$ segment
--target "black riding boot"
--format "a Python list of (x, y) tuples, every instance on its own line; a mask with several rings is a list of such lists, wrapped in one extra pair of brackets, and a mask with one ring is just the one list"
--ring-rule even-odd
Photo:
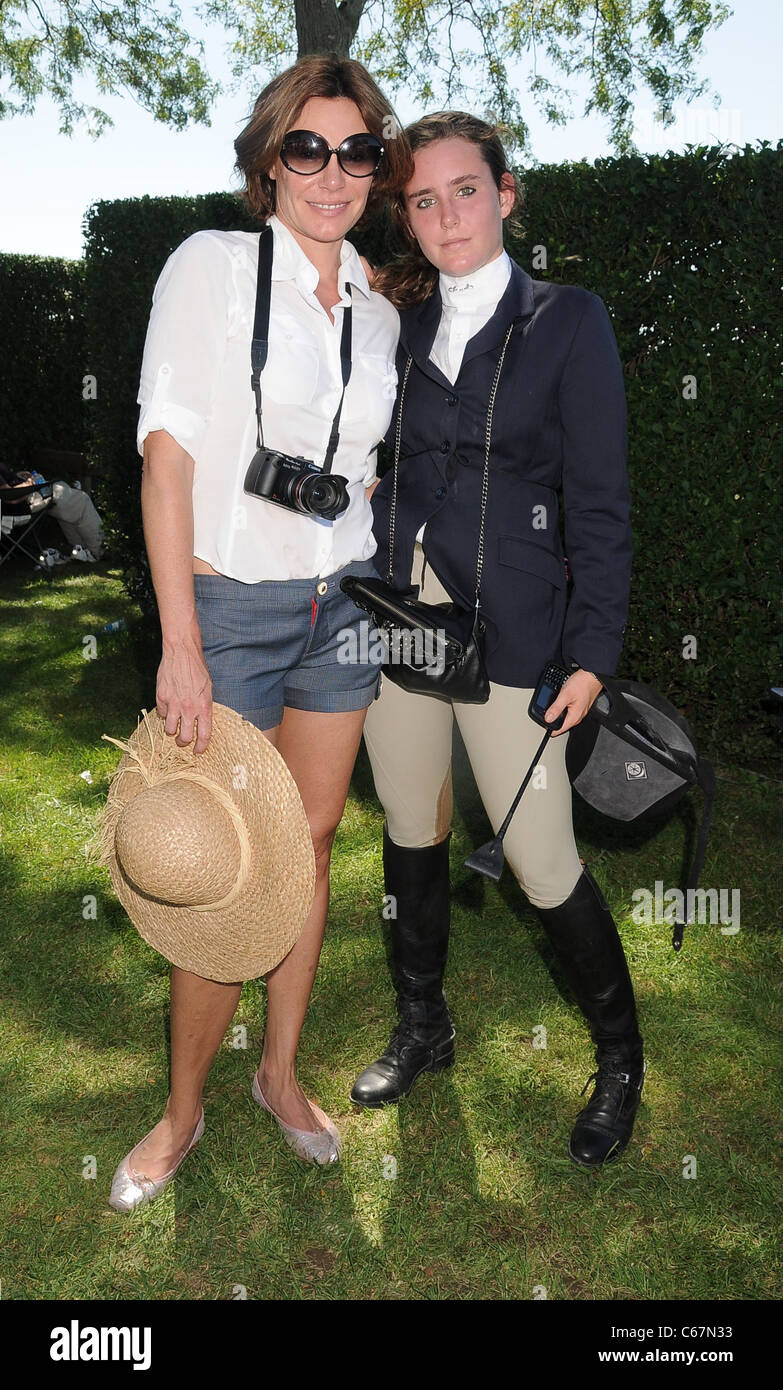
[(620, 937), (606, 901), (586, 866), (567, 901), (552, 909), (535, 908), (564, 972), (589, 1025), (596, 1050), (597, 1071), (590, 1076), (582, 1094), (592, 1080), (596, 1083), (589, 1103), (577, 1116), (569, 1146), (569, 1155), (576, 1164), (592, 1167), (619, 1156), (629, 1142), (641, 1096), (644, 1074), (642, 1039), (638, 1029), (633, 989)]
[(350, 1098), (363, 1107), (376, 1108), (393, 1103), (409, 1093), (417, 1077), (424, 1071), (439, 1071), (453, 1064), (455, 1032), (442, 989), (448, 950), (450, 919), (449, 837), (436, 845), (413, 849), (397, 846), (389, 837), (384, 824), (383, 843), (385, 892), (396, 899), (396, 914), (390, 918), (392, 956), (399, 1020), (384, 1054), (357, 1077)]

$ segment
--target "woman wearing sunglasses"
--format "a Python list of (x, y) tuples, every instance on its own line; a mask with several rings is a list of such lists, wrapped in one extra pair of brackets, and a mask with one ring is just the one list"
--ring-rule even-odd
[[(163, 650), (157, 681), (157, 707), (171, 738), (202, 753), (210, 738), (212, 699), (239, 711), (275, 744), (297, 783), (310, 824), (317, 870), (314, 902), (299, 942), (267, 978), (267, 1024), (253, 1096), (278, 1122), (299, 1157), (324, 1165), (340, 1157), (339, 1133), (325, 1114), (307, 1100), (295, 1077), (296, 1050), (320, 953), (328, 905), (330, 851), (343, 810), (367, 707), (378, 692), (378, 665), (340, 661), (340, 636), (361, 620), (339, 585), (343, 573), (372, 574), (375, 545), (366, 486), (375, 475), (375, 448), (387, 428), (394, 399), (398, 311), (371, 289), (357, 254), (345, 237), (366, 212), (408, 180), (413, 166), (405, 137), (383, 140), (384, 132), (401, 130), (388, 103), (365, 69), (354, 61), (311, 56), (278, 76), (265, 88), (235, 146), (248, 204), (272, 237), (268, 356), (251, 392), (251, 354), (259, 263), (260, 233), (202, 231), (184, 240), (167, 261), (155, 289), (141, 373), (138, 445), (143, 454), (142, 501), (145, 541), (161, 619)], [(171, 968), (171, 1090), (162, 1120), (116, 1170), (111, 1202), (125, 1212), (157, 1195), (168, 1184), (203, 1124), (202, 1091), (211, 1062), (237, 1007), (242, 985), (215, 982)]]
[[(545, 664), (557, 660), (572, 672), (545, 716), (550, 723), (565, 715), (561, 729), (551, 737), (505, 839), (505, 858), (540, 919), (589, 1025), (597, 1051), (594, 1090), (571, 1135), (569, 1154), (579, 1164), (592, 1167), (621, 1152), (630, 1136), (645, 1074), (633, 990), (620, 938), (610, 912), (574, 841), (564, 734), (583, 718), (602, 687), (593, 672), (613, 673), (620, 654), (629, 594), (631, 548), (622, 370), (610, 321), (600, 298), (582, 289), (533, 280), (503, 249), (503, 224), (515, 206), (516, 186), (495, 129), (468, 115), (448, 112), (421, 119), (406, 130), (415, 158), (415, 174), (392, 204), (393, 220), (409, 254), (381, 271), (372, 282), (402, 310), (397, 369), (401, 383), (410, 362), (402, 414), (392, 584), (420, 584), (420, 600), (474, 606), (488, 400), (507, 331), (511, 328), (494, 403), (480, 598), (490, 696), (486, 704), (459, 703), (405, 691), (388, 679), (365, 724), (365, 737), (384, 812), (385, 891), (397, 904), (390, 924), (399, 1018), (386, 1053), (356, 1080), (351, 1099), (372, 1108), (407, 1095), (419, 1074), (448, 1067), (454, 1059), (454, 1030), (442, 989), (448, 948), (452, 725), (456, 718), (493, 831), (497, 831), (541, 739), (541, 730), (526, 711)], [(387, 578), (393, 475), (387, 471), (373, 493), (378, 571)], [(567, 603), (567, 574), (559, 535), (557, 494), (561, 488), (572, 591)], [(396, 418), (386, 439), (394, 444)]]

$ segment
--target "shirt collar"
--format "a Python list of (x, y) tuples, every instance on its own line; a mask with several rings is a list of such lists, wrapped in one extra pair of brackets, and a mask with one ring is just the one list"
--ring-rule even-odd
[[(267, 221), (274, 231), (272, 279), (294, 279), (300, 292), (306, 295), (312, 295), (317, 287), (320, 273), (306, 255), (291, 231), (276, 215), (272, 214)], [(344, 303), (345, 283), (350, 282), (368, 299), (371, 293), (368, 281), (355, 247), (344, 239), (340, 251), (340, 266), (338, 272), (338, 288)]]
[(469, 274), (461, 276), (448, 275), (441, 271), (438, 275), (441, 299), (444, 306), (471, 311), (486, 307), (494, 307), (504, 292), (511, 274), (511, 262), (508, 254), (504, 249), (501, 254)]

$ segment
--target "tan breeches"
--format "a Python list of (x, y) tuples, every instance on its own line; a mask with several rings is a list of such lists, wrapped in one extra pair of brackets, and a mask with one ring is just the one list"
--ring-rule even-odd
[[(456, 719), (487, 816), (495, 833), (508, 810), (545, 731), (526, 714), (532, 690), (491, 683), (489, 701), (484, 705), (464, 704), (406, 692), (384, 676), (380, 697), (369, 707), (364, 733), (378, 797), (385, 811), (388, 834), (395, 844), (415, 849), (442, 841), (451, 827), (453, 803), (451, 774), (453, 723)], [(566, 733), (549, 740), (503, 841), (506, 861), (532, 904), (544, 908), (558, 906), (570, 895), (583, 869), (573, 835), (570, 785), (565, 768)], [(422, 601), (438, 603), (449, 597), (428, 565), (420, 593)], [(411, 582), (419, 584), (424, 550), (416, 544)]]

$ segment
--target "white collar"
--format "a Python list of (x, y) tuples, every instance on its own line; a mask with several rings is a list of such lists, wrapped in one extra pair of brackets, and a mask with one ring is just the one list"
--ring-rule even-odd
[[(307, 256), (289, 228), (275, 214), (268, 217), (268, 224), (272, 226), (274, 237), (272, 279), (295, 279), (298, 289), (304, 294), (313, 294), (319, 282), (319, 272)], [(338, 288), (342, 299), (346, 282), (350, 282), (368, 299), (371, 293), (368, 281), (355, 247), (344, 239), (340, 249), (340, 265), (338, 271)]]
[(473, 311), (483, 307), (494, 307), (502, 295), (511, 275), (511, 261), (507, 252), (503, 249), (499, 255), (469, 274), (461, 276), (448, 275), (441, 271), (439, 277), (441, 299), (444, 306)]

